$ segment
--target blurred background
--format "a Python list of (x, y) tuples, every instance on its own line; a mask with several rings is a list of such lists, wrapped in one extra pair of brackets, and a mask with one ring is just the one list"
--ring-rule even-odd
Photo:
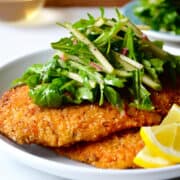
[(88, 0), (90, 1), (82, 0), (68, 0), (64, 1), (58, 0), (47, 0), (46, 2), (46, 6), (121, 6), (130, 1), (131, 0)]
[(0, 20), (5, 21), (15, 21), (24, 20), (24, 19), (28, 20), (34, 17), (43, 6), (47, 8), (50, 7), (76, 7), (101, 6), (107, 7), (108, 6), (114, 6), (119, 7), (124, 5), (131, 0), (99, 0), (101, 1), (93, 0), (86, 1), (84, 0), (64, 0), (66, 1), (58, 0), (0, 0)]
[[(50, 43), (68, 34), (64, 29), (59, 27), (55, 25), (57, 21), (61, 22), (68, 21), (72, 22), (78, 19), (86, 17), (87, 12), (91, 13), (95, 16), (99, 16), (99, 7), (105, 7), (106, 16), (111, 17), (115, 15), (114, 11), (114, 7), (118, 7), (122, 12), (124, 8), (128, 7), (132, 13), (132, 7), (127, 5), (136, 1), (130, 0), (70, 0), (0, 0), (0, 50), (1, 48), (0, 57), (0, 62), (2, 63), (10, 60), (18, 56), (40, 50), (50, 48)], [(177, 43), (173, 43), (173, 47), (177, 47)], [(179, 48), (179, 42), (178, 45)]]
[(88, 11), (97, 17), (99, 14), (99, 6), (104, 7), (106, 11), (106, 15), (112, 17), (114, 14), (114, 7), (118, 7), (120, 8), (130, 1), (128, 0), (88, 0), (90, 1), (82, 0), (0, 0), (0, 50), (0, 60), (1, 64), (22, 55), (43, 49), (50, 48), (50, 43), (68, 34), (68, 32), (63, 29), (56, 26), (56, 22), (70, 21), (71, 22), (83, 17), (86, 17)]
[[(91, 13), (95, 16), (99, 16), (99, 7), (105, 7), (105, 13), (107, 17), (113, 17), (115, 14), (114, 7), (118, 7), (122, 11), (127, 10), (126, 15), (130, 15), (133, 11), (132, 4), (133, 3), (138, 1), (132, 0), (70, 0), (0, 0), (0, 50), (0, 62), (1, 64), (13, 59), (16, 57), (21, 56), (25, 54), (44, 49), (50, 48), (50, 43), (57, 40), (62, 37), (68, 35), (67, 31), (57, 26), (55, 22), (62, 22), (67, 21), (72, 22), (78, 20), (78, 19), (87, 17), (87, 12)], [(171, 53), (177, 53), (177, 47), (179, 50), (180, 44), (180, 35), (178, 44), (175, 36), (176, 43), (172, 42), (170, 37), (167, 38), (171, 41), (166, 43), (169, 47)], [(155, 39), (160, 38), (158, 34)]]

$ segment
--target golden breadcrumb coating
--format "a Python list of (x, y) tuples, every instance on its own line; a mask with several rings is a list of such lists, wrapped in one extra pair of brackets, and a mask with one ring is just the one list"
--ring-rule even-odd
[(11, 89), (4, 94), (0, 100), (0, 132), (6, 136), (20, 144), (26, 143), (28, 144), (35, 143), (47, 146), (56, 147), (64, 146), (72, 144), (76, 142), (83, 141), (95, 141), (99, 139), (115, 132), (123, 130), (142, 126), (147, 125), (159, 124), (161, 120), (161, 116), (154, 112), (149, 112), (135, 109), (135, 108), (126, 106), (125, 110), (120, 112), (116, 107), (114, 107), (107, 103), (102, 106), (95, 104), (74, 105), (63, 107), (58, 109), (42, 108), (34, 104), (31, 99), (28, 95), (28, 90), (29, 90), (27, 86), (20, 86), (15, 88)]
[(61, 155), (68, 157), (74, 160), (77, 160), (82, 162), (87, 163), (100, 168), (113, 168), (120, 169), (131, 168), (135, 168), (136, 166), (133, 162), (133, 160), (137, 153), (142, 149), (144, 145), (142, 140), (139, 134), (139, 132), (135, 131), (129, 131), (121, 133), (120, 133), (107, 137), (100, 141), (96, 142), (87, 142), (76, 144), (70, 147), (64, 147), (56, 149), (56, 152)]
[(176, 103), (176, 104), (180, 105), (180, 78), (178, 78), (177, 81), (176, 85), (173, 87), (170, 85), (168, 79), (167, 80), (166, 85), (164, 81), (164, 86), (162, 91), (152, 91), (151, 94), (151, 98), (155, 106), (155, 108), (156, 112), (157, 112), (164, 117), (168, 112), (172, 105), (172, 104)]

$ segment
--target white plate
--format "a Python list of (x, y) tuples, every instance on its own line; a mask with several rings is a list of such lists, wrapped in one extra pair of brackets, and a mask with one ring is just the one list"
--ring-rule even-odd
[[(25, 145), (21, 146), (16, 144), (4, 137), (0, 135), (0, 146), (1, 150), (8, 152), (8, 154), (15, 158), (19, 161), (34, 168), (62, 177), (73, 179), (85, 180), (96, 180), (100, 179), (107, 180), (132, 180), (136, 179), (141, 180), (147, 179), (146, 180), (168, 179), (180, 176), (180, 165), (176, 165), (168, 167), (156, 169), (142, 169), (124, 170), (100, 169), (89, 166), (82, 163), (76, 162), (60, 156), (58, 156), (52, 151), (48, 149), (35, 145)], [(0, 68), (0, 94), (2, 95), (3, 92), (8, 89), (12, 80), (22, 75), (22, 74), (27, 67), (35, 63), (43, 63), (47, 61), (52, 55), (53, 51), (51, 50), (46, 50), (40, 52), (25, 56), (14, 60), (5, 65)]]
[[(164, 40), (164, 41), (180, 43), (180, 35), (175, 35), (167, 32), (163, 32), (152, 30), (147, 30), (142, 32), (146, 33), (145, 34), (151, 38), (155, 39)], [(123, 14), (129, 18), (134, 24), (145, 24), (143, 23), (142, 23), (140, 19), (136, 16), (134, 14), (133, 10), (134, 6), (135, 6), (139, 3), (136, 1), (128, 3), (126, 6), (125, 5), (122, 9)]]

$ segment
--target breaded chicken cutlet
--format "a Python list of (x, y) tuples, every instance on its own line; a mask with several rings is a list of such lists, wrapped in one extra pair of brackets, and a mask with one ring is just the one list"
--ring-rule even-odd
[(139, 133), (138, 130), (130, 130), (132, 131), (127, 131), (115, 134), (105, 138), (103, 140), (95, 142), (85, 142), (73, 145), (72, 147), (67, 147), (56, 149), (56, 152), (61, 155), (65, 156), (74, 160), (77, 160), (82, 162), (87, 163), (100, 168), (112, 168), (121, 169), (130, 168), (134, 168), (138, 167), (133, 163), (133, 160), (137, 153), (142, 149), (144, 145)]
[(0, 132), (6, 136), (20, 144), (26, 143), (28, 144), (33, 143), (40, 144), (45, 146), (58, 147), (69, 145), (81, 141), (95, 141), (101, 138), (109, 135), (115, 132), (127, 129), (139, 127), (146, 125), (150, 125), (159, 124), (161, 120), (161, 117), (158, 113), (139, 110), (128, 106), (121, 112), (117, 108), (112, 106), (109, 104), (104, 104), (103, 106), (99, 106), (95, 104), (77, 105), (68, 106), (57, 109), (42, 108), (34, 104), (31, 99), (28, 95), (28, 90), (29, 90), (27, 86), (19, 86), (8, 91), (3, 95), (0, 101)]

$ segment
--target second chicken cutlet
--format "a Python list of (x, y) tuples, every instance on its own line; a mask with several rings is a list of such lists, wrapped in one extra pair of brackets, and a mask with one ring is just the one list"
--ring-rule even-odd
[(127, 131), (115, 134), (105, 138), (100, 141), (94, 142), (85, 142), (73, 145), (72, 147), (68, 147), (56, 149), (56, 152), (61, 155), (68, 157), (74, 160), (77, 160), (82, 162), (87, 163), (100, 168), (110, 168), (121, 169), (130, 168), (134, 168), (138, 167), (133, 163), (133, 160), (137, 153), (142, 149), (144, 145), (139, 133), (137, 130), (130, 130), (132, 131)]

